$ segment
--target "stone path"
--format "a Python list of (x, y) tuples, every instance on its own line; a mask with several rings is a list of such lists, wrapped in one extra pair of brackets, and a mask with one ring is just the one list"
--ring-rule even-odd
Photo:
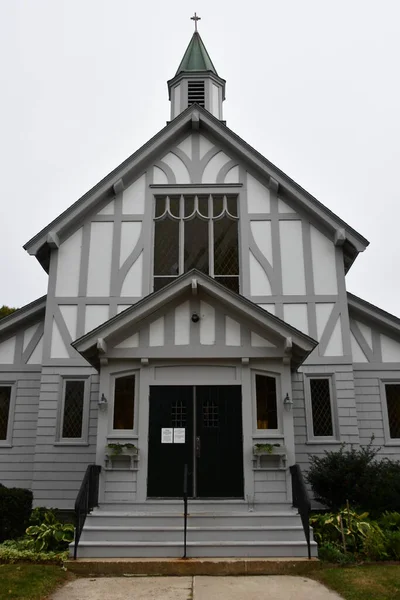
[(114, 577), (79, 578), (67, 584), (52, 596), (50, 600), (215, 600), (342, 600), (341, 596), (329, 590), (321, 584), (305, 577), (281, 576), (258, 576), (216, 577), (206, 576), (184, 577), (159, 577), (123, 576)]

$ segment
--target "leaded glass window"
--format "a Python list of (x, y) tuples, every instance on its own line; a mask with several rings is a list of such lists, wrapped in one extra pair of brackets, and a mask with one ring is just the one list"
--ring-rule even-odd
[(395, 439), (400, 439), (400, 383), (393, 384), (385, 384), (388, 417), (389, 425), (390, 438)]
[(204, 427), (209, 428), (217, 428), (219, 425), (219, 413), (218, 404), (212, 399), (207, 399), (202, 402), (203, 423)]
[(256, 407), (257, 429), (278, 429), (276, 381), (275, 377), (258, 374), (255, 377), (256, 401)]
[(182, 400), (177, 400), (173, 402), (171, 409), (171, 426), (174, 428), (182, 428), (186, 427), (187, 412), (186, 405)]
[(172, 281), (179, 275), (194, 268), (212, 277), (233, 291), (239, 292), (238, 212), (236, 195), (211, 194), (197, 195), (158, 196), (155, 200), (155, 236), (154, 259), (154, 291), (160, 289)]
[(64, 406), (63, 415), (62, 438), (78, 439), (82, 438), (85, 385), (85, 380), (65, 380), (64, 389)]
[(113, 428), (117, 430), (132, 430), (134, 427), (134, 414), (135, 392), (135, 375), (128, 375), (130, 376), (119, 377), (115, 379), (114, 396), (114, 407)]
[(10, 413), (11, 393), (11, 386), (1, 386), (0, 389), (0, 440), (6, 440), (7, 438), (8, 426)]
[(331, 393), (330, 378), (310, 378), (310, 393), (311, 399), (312, 421), (313, 433), (314, 437), (332, 437), (334, 433), (333, 430), (333, 424), (331, 400)]

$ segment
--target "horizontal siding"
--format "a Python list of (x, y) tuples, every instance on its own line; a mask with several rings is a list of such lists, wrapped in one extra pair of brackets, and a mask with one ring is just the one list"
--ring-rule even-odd
[(384, 426), (383, 405), (385, 398), (381, 398), (380, 380), (384, 380), (396, 379), (400, 380), (400, 371), (354, 371), (357, 409), (360, 433), (360, 444), (365, 445), (370, 444), (371, 436), (374, 435), (373, 445), (381, 447), (379, 454), (393, 459), (400, 460), (400, 444), (397, 446), (386, 445)]
[(6, 377), (10, 381), (16, 381), (16, 397), (11, 447), (0, 447), (0, 482), (7, 487), (19, 487), (31, 489), (35, 446), (40, 387), (40, 372), (21, 372), (7, 373), (2, 370), (1, 374), (3, 381)]
[(125, 469), (115, 470), (103, 470), (104, 484), (104, 502), (136, 502), (137, 480), (137, 471)]
[(78, 367), (64, 372), (59, 369), (61, 375), (86, 375), (91, 373), (88, 440), (88, 444), (58, 444), (56, 440), (59, 395), (60, 375), (54, 373), (54, 368), (43, 368), (40, 390), (40, 400), (37, 424), (37, 431), (35, 451), (35, 462), (32, 486), (35, 506), (48, 506), (64, 509), (72, 509), (88, 464), (95, 463), (96, 453), (96, 447), (99, 379), (97, 373), (91, 369)]
[(286, 471), (276, 471), (254, 470), (254, 492), (255, 496), (254, 499), (256, 503), (272, 503), (287, 502), (287, 490)]
[(296, 461), (304, 472), (308, 471), (310, 455), (323, 455), (325, 450), (332, 450), (339, 449), (339, 444), (308, 442), (305, 402), (304, 379), (303, 373), (318, 374), (335, 374), (336, 394), (336, 407), (340, 442), (359, 444), (359, 427), (357, 415), (355, 392), (354, 377), (351, 365), (327, 365), (323, 366), (303, 367), (302, 372), (292, 373), (293, 412), (294, 422)]

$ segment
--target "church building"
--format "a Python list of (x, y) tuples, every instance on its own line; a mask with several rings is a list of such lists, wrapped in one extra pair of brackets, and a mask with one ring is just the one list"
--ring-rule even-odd
[(340, 448), (340, 443), (367, 445), (373, 435), (383, 457), (400, 458), (400, 319), (347, 292), (345, 275), (369, 242), (231, 130), (223, 119), (226, 82), (218, 73), (196, 28), (176, 73), (168, 82), (171, 117), (163, 129), (23, 246), (48, 274), (48, 293), (0, 321), (0, 484), (32, 489), (35, 505), (72, 510), (89, 464), (99, 466), (98, 505), (86, 519), (78, 548), (79, 557), (181, 557), (184, 473), (188, 496), (187, 556), (307, 556), (307, 545), (298, 511), (292, 507), (292, 466), (297, 464), (305, 474), (311, 456)]

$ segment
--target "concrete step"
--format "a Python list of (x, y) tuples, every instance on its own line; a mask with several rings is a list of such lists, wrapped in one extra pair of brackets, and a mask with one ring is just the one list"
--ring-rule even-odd
[[(231, 526), (199, 527), (189, 526), (187, 530), (187, 541), (192, 542), (214, 542), (235, 540), (235, 542), (242, 541), (255, 541), (259, 542), (266, 541), (304, 541), (304, 533), (301, 525), (293, 526)], [(81, 542), (101, 541), (106, 542), (162, 542), (166, 540), (181, 543), (183, 539), (183, 524), (178, 527), (171, 526), (155, 527), (95, 526), (85, 526), (81, 538)]]
[[(196, 500), (188, 499), (188, 505), (190, 510), (196, 512), (224, 512), (228, 509), (233, 510), (237, 512), (241, 511), (246, 512), (250, 510), (265, 511), (270, 511), (291, 510), (292, 506), (290, 502), (284, 503), (266, 503), (253, 505), (242, 499), (236, 500)], [(99, 507), (93, 510), (128, 512), (183, 512), (183, 499), (178, 499), (166, 500), (162, 500), (149, 500), (145, 502), (138, 503), (124, 502), (115, 502), (101, 503)]]
[[(300, 518), (295, 510), (287, 511), (246, 512), (236, 511), (222, 513), (218, 512), (189, 512), (188, 519), (188, 525), (193, 527), (240, 526), (294, 526), (300, 524)], [(126, 527), (156, 527), (160, 529), (164, 526), (183, 527), (183, 513), (171, 512), (131, 512), (103, 511), (97, 510), (87, 516), (85, 526), (109, 527), (113, 526)]]
[[(307, 545), (305, 541), (287, 541), (273, 542), (220, 541), (216, 542), (187, 542), (187, 557), (194, 557), (307, 557)], [(102, 542), (80, 542), (78, 552), (79, 558), (98, 558), (107, 557), (111, 558), (158, 557), (182, 557), (183, 544), (175, 542)], [(312, 546), (312, 557), (317, 555), (317, 545), (313, 541)]]
[(127, 575), (180, 576), (194, 576), (205, 575), (209, 576), (244, 575), (296, 575), (303, 576), (311, 571), (320, 569), (320, 564), (317, 558), (310, 559), (303, 557), (282, 557), (278, 558), (262, 557), (255, 558), (249, 557), (192, 558), (188, 560), (182, 560), (181, 557), (175, 558), (82, 558), (78, 556), (77, 560), (67, 560), (66, 565), (68, 571), (85, 577), (102, 575), (115, 576)]

